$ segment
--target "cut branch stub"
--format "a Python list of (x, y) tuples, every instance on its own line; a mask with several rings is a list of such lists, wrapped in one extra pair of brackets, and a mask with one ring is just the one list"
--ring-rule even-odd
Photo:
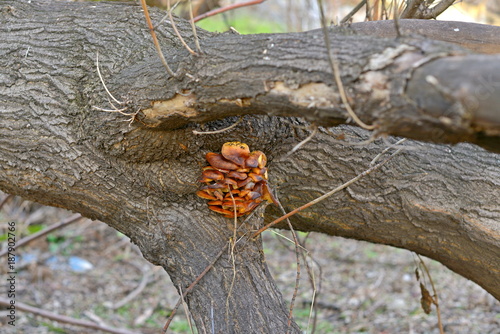
[(206, 184), (196, 193), (200, 197), (209, 200), (208, 203), (210, 209), (223, 215), (228, 218), (232, 218), (241, 216), (251, 213), (262, 201), (266, 201), (277, 204), (277, 202), (269, 189), (267, 182), (267, 168), (265, 167), (267, 159), (264, 153), (260, 151), (250, 152), (248, 145), (238, 142), (226, 142), (221, 149), (221, 154), (211, 152), (207, 153), (206, 158), (210, 165), (203, 168), (202, 176), (198, 181)]

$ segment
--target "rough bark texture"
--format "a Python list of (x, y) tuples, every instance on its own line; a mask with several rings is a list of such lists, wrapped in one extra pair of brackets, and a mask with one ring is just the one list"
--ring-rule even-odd
[[(479, 53), (490, 54), (495, 54), (500, 53), (500, 36), (498, 36), (498, 26), (492, 26), (480, 24), (461, 22), (409, 19), (408, 19), (400, 21), (400, 33), (404, 35), (417, 35), (426, 37), (433, 40), (438, 40), (457, 44)], [(350, 25), (356, 32), (380, 37), (393, 38), (397, 38), (397, 33), (393, 20), (386, 20), (375, 22), (361, 22)]]
[[(139, 6), (116, 4), (58, 3), (29, 4), (16, 1), (3, 1), (0, 13), (0, 113), (0, 190), (49, 205), (60, 206), (103, 221), (129, 236), (148, 260), (165, 268), (175, 285), (184, 290), (232, 238), (231, 221), (210, 212), (203, 201), (194, 195), (205, 152), (219, 150), (224, 141), (239, 140), (268, 154), (271, 181), (288, 211), (344, 182), (368, 167), (370, 160), (387, 146), (381, 141), (356, 147), (347, 144), (369, 138), (368, 132), (352, 127), (322, 128), (314, 139), (289, 158), (284, 155), (308, 133), (296, 126), (308, 124), (292, 115), (327, 126), (343, 123), (348, 118), (339, 101), (320, 33), (245, 36), (199, 32), (204, 56), (189, 56), (168, 27), (157, 29), (166, 56), (180, 78), (169, 78), (155, 53)], [(432, 257), (500, 298), (499, 278), (500, 156), (470, 144), (451, 146), (408, 142), (408, 149), (378, 172), (292, 219), (296, 228), (398, 246)], [(473, 55), (452, 45), (418, 39), (379, 39), (354, 34), (350, 29), (340, 29), (331, 36), (342, 71), (342, 78), (357, 113), (367, 122), (376, 122), (379, 133), (394, 133), (415, 138), (445, 142), (472, 140), (498, 152), (498, 107), (499, 57)], [(221, 333), (285, 333), (288, 320), (287, 309), (265, 265), (260, 242), (243, 238), (234, 251), (234, 262), (226, 251), (186, 299), (198, 327)], [(453, 76), (467, 73), (462, 64), (473, 66), (478, 79), (487, 70), (496, 84), (474, 109), (459, 98), (473, 96), (474, 79), (469, 74), (456, 83)], [(107, 88), (124, 104), (115, 106), (133, 114), (131, 123), (121, 113), (100, 111), (93, 107), (112, 108), (95, 69), (97, 51)], [(231, 124), (239, 114), (248, 114), (238, 126), (221, 134), (194, 136), (192, 129), (217, 129)], [(261, 214), (255, 214), (238, 235), (260, 224)], [(266, 208), (266, 221), (278, 215), (275, 207)], [(191, 35), (186, 25), (180, 24), (183, 36)], [(153, 20), (158, 22), (162, 13), (153, 12)], [(292, 321), (291, 332), (300, 332)]]

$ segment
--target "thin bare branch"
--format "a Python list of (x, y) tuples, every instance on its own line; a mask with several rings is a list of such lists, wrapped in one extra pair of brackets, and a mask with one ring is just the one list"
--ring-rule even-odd
[(197, 22), (208, 17), (212, 16), (231, 10), (242, 7), (249, 6), (262, 3), (267, 0), (252, 0), (254, 1), (249, 1), (241, 3), (232, 4), (225, 7), (219, 8), (209, 11), (194, 18), (194, 22)]
[(431, 8), (427, 8), (423, 10), (422, 17), (420, 18), (427, 19), (434, 19), (438, 16), (455, 3), (456, 0), (442, 0), (442, 1), (438, 3), (438, 4)]
[(111, 303), (103, 305), (109, 308), (115, 310), (119, 308), (124, 306), (141, 294), (141, 293), (146, 287), (152, 274), (152, 270), (147, 270), (143, 271), (143, 276), (139, 285), (128, 294), (124, 298), (119, 301), (115, 303)]
[[(43, 230), (37, 232), (31, 235), (21, 239), (16, 243), (16, 249), (24, 246), (34, 240), (44, 236), (53, 231), (83, 219), (83, 217), (79, 214), (75, 214), (57, 223), (51, 225)], [(8, 253), (7, 249), (0, 253), (0, 258)]]
[(234, 221), (233, 234), (232, 240), (230, 240), (231, 247), (230, 248), (230, 256), (233, 272), (232, 278), (228, 293), (226, 299), (226, 321), (229, 322), (229, 302), (234, 286), (236, 279), (237, 274), (236, 269), (235, 252), (234, 252), (237, 241), (238, 220), (236, 203), (233, 195), (231, 191), (229, 191), (230, 196), (232, 200), (233, 206)]
[(193, 134), (199, 135), (214, 134), (221, 133), (229, 130), (237, 126), (242, 121), (244, 116), (240, 116), (240, 118), (233, 124), (225, 128), (219, 130), (209, 131), (201, 131), (193, 130)]
[[(301, 275), (300, 266), (300, 254), (299, 250), (301, 247), (299, 241), (291, 223), (289, 219), (286, 219), (290, 230), (292, 234), (293, 240), (295, 246), (296, 264), (296, 279), (293, 293), (292, 298), (290, 302), (290, 306), (287, 325), (287, 334), (290, 334), (291, 325), (293, 317), (293, 313), (294, 305), (298, 291), (300, 280), (300, 273)], [(286, 211), (278, 198), (278, 203), (281, 210), (284, 215), (286, 215)]]
[(284, 159), (286, 159), (292, 155), (295, 152), (301, 148), (301, 147), (314, 138), (315, 135), (317, 134), (318, 128), (317, 126), (314, 126), (313, 130), (309, 136), (296, 145), (285, 155)]
[[(319, 285), (316, 284), (316, 277), (314, 273), (314, 269), (312, 269), (307, 260), (305, 252), (302, 252), (303, 260), (304, 264), (306, 268), (306, 272), (308, 273), (309, 279), (313, 292), (311, 299), (311, 303), (308, 320), (306, 331), (306, 333), (309, 333), (309, 329), (311, 326), (311, 319), (312, 321), (312, 328), (310, 332), (312, 334), (315, 332), (317, 322), (317, 318), (318, 314), (315, 305), (316, 299), (320, 291), (321, 285), (322, 272), (321, 265), (309, 254), (307, 254), (310, 258), (313, 263), (315, 263), (318, 268), (319, 274)], [(307, 238), (310, 234), (308, 234), (301, 243), (305, 246)]]
[(400, 17), (402, 19), (416, 18), (415, 17), (416, 12), (417, 13), (420, 6), (424, 1), (425, 0), (409, 0), (406, 7)]
[(190, 332), (193, 334), (194, 332), (193, 328), (190, 314), (189, 309), (186, 302), (185, 303), (185, 299), (184, 299), (181, 285), (179, 285), (179, 289), (181, 296), (182, 303), (186, 318), (188, 322), (188, 325), (190, 329)]
[(400, 19), (398, 15), (397, 9), (397, 7), (398, 9), (396, 0), (393, 0), (393, 19), (396, 32), (397, 33), (397, 37), (401, 37), (402, 35), (401, 33), (399, 21)]
[(0, 203), (0, 211), (1, 209), (10, 199), (14, 197), (14, 195), (8, 194), (6, 194), (6, 197), (1, 200)]
[(106, 85), (100, 71), (99, 62), (99, 54), (97, 50), (96, 55), (96, 66), (98, 75), (105, 90), (109, 96), (110, 97), (117, 103), (119, 104), (123, 104), (124, 103), (118, 100), (111, 94)]
[[(91, 329), (94, 330), (99, 330), (105, 332), (117, 334), (138, 334), (138, 332), (133, 332), (126, 329), (114, 328), (105, 325), (101, 325), (91, 322), (83, 320), (77, 319), (47, 311), (36, 307), (31, 306), (16, 300), (15, 304), (16, 310), (26, 312), (59, 322)], [(9, 300), (0, 296), (0, 305), (5, 306), (11, 305)]]
[(195, 45), (198, 53), (200, 54), (202, 53), (199, 41), (197, 34), (197, 31), (193, 16), (193, 13), (192, 0), (189, 0), (189, 5), (190, 23), (192, 28), (194, 40), (195, 40)]
[(362, 7), (366, 5), (367, 1), (368, 0), (363, 0), (355, 6), (340, 22), (340, 24), (343, 24), (349, 21)]
[[(169, 12), (167, 10), (167, 14), (163, 16), (161, 20), (154, 26), (155, 31), (156, 29), (156, 28), (162, 24), (169, 16)], [(171, 10), (173, 11), (179, 5), (182, 0), (177, 0), (177, 2), (173, 5)], [(171, 22), (166, 21), (169, 23)]]
[(437, 291), (429, 271), (426, 265), (423, 260), (419, 254), (416, 254), (419, 259), (421, 265), (422, 265), (431, 285), (433, 292), (433, 302), (436, 307), (436, 309), (438, 320), (438, 325), (440, 333), (440, 334), (444, 334), (444, 331), (442, 323), (441, 316)]
[[(370, 163), (370, 166), (373, 166), (380, 158), (382, 156), (388, 151), (396, 147), (400, 144), (404, 143), (407, 139), (408, 138), (402, 138), (404, 139), (400, 139), (400, 140), (393, 144), (391, 144), (376, 156), (372, 160)], [(399, 147), (397, 148), (403, 149), (403, 147)]]
[(427, 2), (423, 0), (410, 0), (408, 4), (405, 9), (401, 15), (401, 18), (406, 19), (434, 19), (442, 13), (456, 2), (456, 0), (442, 0), (435, 5), (431, 7), (433, 1)]
[(347, 96), (340, 77), (340, 71), (338, 63), (331, 51), (332, 50), (329, 37), (328, 30), (326, 25), (324, 12), (322, 4), (322, 0), (317, 0), (320, 13), (321, 24), (329, 61), (339, 92), (342, 101), (349, 115), (353, 120), (357, 124), (361, 127), (368, 130), (372, 130), (376, 127), (373, 125), (368, 125), (359, 119), (359, 118), (352, 109), (347, 98)]
[(164, 56), (160, 46), (152, 23), (150, 18), (148, 9), (146, 4), (146, 0), (140, 0), (144, 13), (148, 27), (153, 40), (154, 45), (161, 60), (169, 75), (173, 77), (177, 77), (176, 76), (168, 64)]
[(355, 177), (343, 184), (339, 186), (327, 193), (319, 197), (314, 200), (303, 205), (278, 218), (260, 229), (252, 235), (252, 239), (256, 237), (269, 228), (284, 220), (305, 209), (311, 206), (320, 202), (338, 192), (346, 188), (360, 179), (364, 177), (377, 170), (384, 165), (389, 161), (403, 149), (398, 149), (386, 159), (378, 164), (369, 168)]
[(174, 20), (170, 4), (170, 0), (167, 0), (167, 9), (171, 23), (172, 28), (184, 47), (192, 54), (196, 54), (187, 44), (183, 38), (178, 30)]
[(227, 243), (219, 252), (214, 258), (212, 261), (198, 276), (188, 287), (182, 294), (177, 303), (173, 309), (166, 323), (163, 328), (163, 333), (167, 333), (166, 332), (175, 315), (177, 310), (182, 302), (183, 298), (185, 298), (187, 294), (191, 292), (192, 290), (196, 285), (210, 270), (222, 255), (228, 247), (229, 243)]

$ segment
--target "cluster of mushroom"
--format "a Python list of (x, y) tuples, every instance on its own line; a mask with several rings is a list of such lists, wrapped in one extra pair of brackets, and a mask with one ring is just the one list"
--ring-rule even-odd
[(267, 159), (264, 153), (260, 151), (256, 151), (250, 152), (248, 145), (238, 142), (226, 142), (221, 149), (221, 154), (210, 152), (206, 154), (206, 159), (210, 165), (203, 168), (202, 176), (198, 181), (206, 184), (196, 193), (200, 197), (209, 200), (208, 203), (210, 209), (223, 215), (228, 218), (233, 218), (248, 214), (254, 210), (261, 202), (265, 201), (277, 203), (269, 189), (267, 182), (267, 168), (265, 167)]

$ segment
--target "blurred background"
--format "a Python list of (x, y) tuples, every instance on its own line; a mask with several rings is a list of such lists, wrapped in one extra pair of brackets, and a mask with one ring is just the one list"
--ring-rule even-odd
[[(163, 269), (147, 262), (127, 237), (101, 222), (88, 220), (65, 210), (43, 206), (0, 192), (0, 252), (6, 249), (8, 222), (15, 222), (17, 243), (16, 258), (18, 275), (16, 301), (53, 313), (118, 328), (114, 333), (159, 333), (179, 297)], [(427, 315), (420, 306), (421, 294), (415, 271), (419, 266), (417, 257), (409, 251), (314, 233), (298, 233), (310, 255), (307, 261), (310, 271), (303, 266), (294, 314), (299, 325), (308, 333), (438, 333), (436, 310)], [(445, 332), (461, 334), (480, 333), (500, 333), (500, 303), (477, 285), (455, 274), (437, 262), (424, 258), (437, 288)], [(317, 2), (313, 0), (267, 0), (260, 4), (233, 10), (198, 22), (199, 27), (213, 31), (227, 31), (231, 26), (241, 33), (275, 33), (310, 30), (320, 27)], [(288, 231), (268, 231), (263, 235), (267, 262), (286, 300), (291, 300), (296, 280), (296, 254)], [(7, 324), (7, 311), (0, 311), (0, 333), (107, 333), (52, 320), (29, 312), (18, 311), (15, 330)], [(458, 1), (437, 18), (500, 25), (500, 2), (496, 0)], [(348, 21), (354, 22), (392, 18), (393, 1), (369, 0)], [(331, 23), (339, 23), (360, 2), (347, 0), (323, 0), (328, 18)], [(193, 0), (194, 16), (235, 2), (221, 0)], [(170, 328), (170, 333), (191, 333), (187, 316), (180, 309)], [(175, 9), (176, 14), (189, 18), (188, 6), (182, 0)], [(149, 0), (150, 4), (165, 8), (167, 0)], [(4, 278), (7, 271), (6, 258), (4, 253), (0, 272)], [(22, 245), (21, 239), (34, 237), (32, 241)], [(403, 12), (404, 3), (398, 1), (398, 12)], [(312, 314), (310, 309), (314, 295), (315, 301)], [(52, 232), (43, 234), (51, 226)]]

